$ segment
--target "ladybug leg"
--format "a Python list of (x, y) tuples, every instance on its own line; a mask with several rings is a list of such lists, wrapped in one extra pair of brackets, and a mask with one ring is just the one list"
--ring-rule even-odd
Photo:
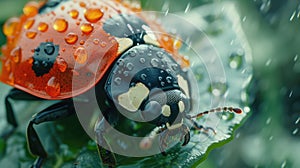
[(94, 130), (97, 142), (98, 152), (103, 164), (106, 165), (110, 166), (115, 167), (116, 163), (116, 158), (112, 151), (112, 149), (105, 137), (105, 134), (109, 133), (111, 129), (117, 125), (119, 120), (119, 116), (115, 111), (111, 109), (107, 109), (102, 113), (104, 117), (103, 117), (96, 122)]
[(15, 116), (15, 113), (12, 106), (11, 100), (42, 100), (42, 99), (29, 94), (20, 90), (16, 89), (12, 89), (8, 94), (5, 99), (6, 116), (8, 124), (9, 124), (13, 127), (9, 129), (4, 129), (7, 130), (7, 131), (0, 135), (1, 138), (6, 139), (12, 134), (17, 127), (18, 125), (18, 123)]
[(27, 128), (27, 139), (30, 152), (34, 155), (38, 155), (38, 158), (32, 167), (33, 168), (40, 168), (44, 160), (47, 156), (47, 154), (43, 146), (35, 129), (33, 126), (42, 123), (49, 121), (54, 121), (60, 119), (65, 118), (75, 113), (74, 107), (71, 100), (69, 99), (62, 101), (57, 103), (50, 106), (33, 116), (33, 118), (31, 119)]
[(167, 140), (169, 136), (169, 132), (168, 130), (164, 130), (160, 135), (159, 133), (160, 137), (160, 143), (159, 147), (162, 154), (162, 155), (166, 156), (167, 155), (165, 150), (167, 147), (167, 145), (166, 140)]
[(99, 119), (95, 125), (95, 133), (97, 142), (98, 152), (103, 164), (106, 165), (113, 166), (113, 168), (116, 164), (116, 160), (115, 155), (111, 152), (112, 150), (109, 144), (105, 138), (105, 134), (109, 132), (111, 126), (103, 117), (100, 121)]
[[(139, 144), (141, 149), (146, 150), (150, 148), (152, 146), (153, 142), (153, 141), (158, 134), (159, 136), (159, 133), (161, 133), (165, 130), (167, 129), (164, 127), (156, 127), (149, 133), (151, 134), (149, 134), (141, 140), (140, 144)], [(162, 147), (159, 148), (162, 149)]]
[(201, 125), (200, 125), (196, 122), (192, 120), (191, 120), (193, 124), (193, 127), (192, 128), (196, 130), (198, 130), (206, 134), (209, 134), (209, 131), (212, 131), (215, 135), (216, 133), (216, 132), (213, 128), (209, 127), (204, 127)]
[(183, 124), (181, 128), (181, 129), (183, 133), (184, 141), (182, 145), (183, 146), (187, 145), (189, 143), (190, 139), (190, 131), (188, 127), (184, 124)]

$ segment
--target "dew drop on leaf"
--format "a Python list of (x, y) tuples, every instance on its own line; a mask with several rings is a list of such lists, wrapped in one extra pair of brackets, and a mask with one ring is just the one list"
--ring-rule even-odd
[(229, 58), (229, 66), (233, 69), (237, 69), (241, 68), (243, 62), (243, 58), (244, 54), (241, 52), (235, 52), (237, 53), (232, 53)]
[(228, 89), (228, 87), (226, 83), (220, 82), (214, 82), (212, 83), (211, 83), (208, 89), (209, 92), (215, 96), (221, 96), (225, 94)]

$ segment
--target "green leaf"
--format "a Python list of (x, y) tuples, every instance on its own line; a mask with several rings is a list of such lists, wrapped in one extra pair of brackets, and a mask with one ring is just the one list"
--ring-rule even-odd
[[(252, 77), (251, 56), (251, 52), (242, 31), (240, 24), (240, 19), (234, 7), (231, 3), (207, 4), (186, 13), (177, 14), (190, 24), (184, 24), (173, 19), (163, 18), (164, 27), (171, 29), (175, 28), (185, 42), (182, 47), (181, 54), (188, 55), (191, 62), (191, 69), (195, 76), (197, 92), (199, 92), (199, 96), (193, 99), (198, 106), (194, 113), (211, 109), (217, 106), (231, 106), (243, 108), (244, 113), (239, 115), (230, 113), (212, 113), (197, 120), (200, 125), (212, 127), (216, 131), (216, 135), (211, 133), (205, 134), (195, 131), (191, 132), (191, 141), (188, 145), (183, 147), (179, 143), (167, 151), (167, 157), (160, 154), (152, 156), (140, 158), (131, 158), (123, 156), (117, 156), (120, 167), (143, 167), (147, 166), (156, 167), (188, 167), (195, 166), (204, 160), (209, 151), (215, 148), (223, 145), (231, 140), (234, 131), (242, 122), (247, 116), (250, 110), (248, 106), (250, 99), (248, 93), (248, 86)], [(79, 167), (100, 167), (101, 164), (94, 144), (90, 142), (83, 130), (78, 127), (80, 125), (77, 119), (74, 117), (65, 122), (57, 122), (38, 126), (38, 131), (42, 138), (49, 156), (44, 167), (62, 167), (67, 168), (76, 165)], [(30, 155), (26, 147), (25, 134), (26, 126), (31, 115), (48, 106), (50, 102), (16, 102), (14, 107), (16, 111), (21, 111), (17, 115), (20, 126), (16, 134), (9, 138), (6, 147), (7, 154), (0, 161), (0, 167), (13, 167), (24, 166), (28, 167), (36, 159)], [(4, 105), (4, 97), (9, 88), (0, 83), (1, 90), (0, 128), (1, 132), (5, 128)], [(5, 147), (5, 142), (0, 142), (0, 153)]]

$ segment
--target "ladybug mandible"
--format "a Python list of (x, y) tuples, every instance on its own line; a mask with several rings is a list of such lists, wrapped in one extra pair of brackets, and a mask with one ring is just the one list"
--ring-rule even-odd
[(3, 134), (2, 137), (7, 137), (18, 126), (10, 100), (60, 100), (60, 101), (36, 114), (30, 121), (27, 130), (29, 148), (32, 154), (38, 157), (33, 167), (40, 167), (47, 156), (46, 152), (33, 126), (45, 122), (64, 118), (75, 113), (73, 103), (76, 96), (84, 94), (93, 87), (97, 87), (98, 101), (104, 106), (102, 112), (104, 117), (96, 123), (95, 129), (100, 155), (105, 164), (116, 165), (113, 153), (101, 147), (107, 143), (103, 137), (106, 132), (105, 124), (116, 125), (120, 119), (120, 109), (126, 113), (135, 113), (139, 115), (141, 120), (150, 123), (157, 127), (148, 135), (155, 136), (159, 134), (161, 153), (165, 152), (166, 145), (165, 140), (171, 132), (181, 133), (184, 146), (189, 142), (190, 134), (185, 122), (192, 122), (193, 128), (205, 131), (215, 131), (211, 128), (206, 128), (196, 123), (193, 119), (211, 112), (218, 112), (225, 111), (241, 113), (241, 109), (228, 107), (219, 108), (193, 115), (188, 114), (192, 108), (191, 97), (191, 85), (188, 73), (189, 62), (186, 58), (179, 55), (173, 39), (164, 33), (155, 33), (163, 31), (159, 25), (139, 14), (140, 9), (118, 0), (88, 0), (84, 1), (74, 0), (50, 0), (46, 2), (29, 2), (23, 9), (24, 14), (19, 17), (10, 18), (4, 25), (3, 30), (8, 42), (2, 47), (3, 56), (1, 58), (2, 66), (0, 77), (1, 81), (13, 87), (5, 99), (8, 123), (12, 125), (14, 129)]

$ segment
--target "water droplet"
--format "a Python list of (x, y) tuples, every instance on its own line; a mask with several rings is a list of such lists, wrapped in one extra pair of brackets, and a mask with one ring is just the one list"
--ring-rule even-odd
[(7, 81), (10, 85), (14, 85), (15, 80), (14, 75), (14, 73), (10, 73), (8, 77), (8, 81)]
[[(169, 69), (166, 69), (166, 71), (169, 75), (170, 74), (173, 72)], [(162, 67), (163, 67), (163, 66), (162, 65)]]
[(299, 116), (295, 122), (295, 124), (298, 124), (300, 122), (300, 118)]
[(245, 15), (242, 19), (242, 22), (245, 22), (247, 18)]
[(97, 45), (101, 42), (100, 41), (99, 39), (93, 39), (93, 44)]
[(55, 48), (53, 44), (52, 43), (48, 43), (48, 45), (47, 43), (44, 49), (44, 52), (49, 55), (51, 55), (55, 52)]
[(264, 64), (267, 66), (269, 66), (271, 64), (272, 60), (273, 59), (268, 59), (266, 63)]
[(84, 40), (80, 40), (79, 43), (80, 45), (84, 45), (85, 41)]
[(21, 48), (19, 47), (17, 47), (12, 50), (10, 55), (12, 56), (12, 60), (16, 63), (20, 62), (22, 55)]
[(43, 67), (47, 67), (48, 65), (49, 64), (45, 61), (42, 61), (42, 65)]
[(28, 2), (25, 6), (24, 5), (23, 12), (26, 16), (31, 17), (35, 16), (37, 13), (38, 15), (39, 5), (37, 2), (31, 1), (32, 2)]
[(286, 166), (286, 161), (285, 159), (281, 165), (281, 168), (285, 168)]
[(171, 83), (172, 81), (172, 77), (171, 76), (167, 76), (166, 79), (167, 83)]
[(294, 62), (296, 62), (298, 59), (298, 54), (296, 54), (294, 58)]
[(216, 113), (219, 118), (225, 121), (231, 121), (234, 117), (234, 113), (224, 112), (222, 113)]
[(289, 20), (292, 21), (294, 18), (296, 14), (296, 11), (294, 11), (291, 16)]
[(100, 43), (101, 48), (102, 47), (106, 47), (107, 45), (107, 43), (103, 41)]
[(56, 62), (58, 66), (58, 68), (61, 72), (65, 72), (68, 66), (67, 62), (62, 58), (61, 57), (57, 57)]
[(289, 96), (287, 97), (291, 98), (293, 94), (293, 91), (290, 91)]
[(143, 64), (145, 63), (145, 58), (140, 58), (139, 62)]
[(146, 74), (141, 74), (141, 78), (142, 80), (146, 80), (147, 76)]
[(66, 43), (71, 44), (75, 44), (77, 42), (78, 38), (77, 34), (73, 33), (68, 33), (66, 37), (65, 38)]
[(46, 32), (48, 29), (48, 24), (44, 23), (46, 22), (41, 22), (40, 24), (39, 22), (38, 29), (38, 30), (42, 32)]
[(269, 139), (269, 141), (272, 141), (274, 137), (272, 136), (270, 136)]
[(127, 65), (126, 66), (129, 71), (133, 70), (134, 66), (132, 63), (127, 63)]
[(96, 8), (91, 8), (87, 9), (84, 13), (84, 15), (86, 19), (87, 20), (92, 23), (94, 23), (98, 21), (102, 18), (103, 14), (103, 13), (100, 9)]
[(188, 13), (186, 12), (190, 11), (191, 8), (190, 3), (188, 3), (185, 9), (184, 13)]
[(260, 7), (260, 11), (263, 13), (266, 13), (270, 10), (271, 6), (271, 0), (264, 0)]
[(125, 71), (124, 70), (123, 75), (127, 77), (128, 75), (129, 77), (129, 71)]
[(151, 62), (150, 62), (153, 67), (158, 67), (159, 65), (159, 60), (155, 58), (151, 59)]
[(59, 18), (55, 20), (53, 26), (54, 30), (56, 30), (58, 32), (64, 32), (66, 31), (68, 27), (68, 23), (65, 19), (61, 18)]
[(137, 54), (136, 50), (130, 50), (128, 54), (130, 55), (128, 56), (135, 57)]
[(70, 16), (74, 19), (76, 19), (78, 17), (79, 13), (76, 9), (72, 9), (69, 13)]
[(5, 22), (5, 23), (3, 27), (3, 31), (6, 36), (10, 36), (14, 35), (14, 34), (16, 31), (18, 27), (20, 22), (19, 18), (14, 17), (9, 19)]
[(235, 52), (237, 53), (232, 53), (229, 58), (229, 66), (233, 69), (237, 69), (241, 68), (243, 61), (243, 56), (244, 56), (243, 52)]
[(243, 110), (245, 113), (251, 112), (249, 111), (251, 110), (250, 107), (246, 106), (245, 106)]
[(177, 71), (178, 69), (178, 65), (176, 64), (172, 64), (171, 67), (174, 71)]
[(208, 89), (210, 93), (211, 93), (215, 96), (221, 96), (225, 94), (228, 89), (228, 87), (226, 83), (220, 82), (215, 82), (211, 83)]
[(165, 82), (162, 82), (160, 83), (163, 88), (165, 86)]
[(29, 21), (28, 19), (24, 25), (25, 30), (26, 29), (30, 29), (33, 25), (35, 22), (35, 20), (33, 19), (29, 19)]
[(116, 77), (114, 80), (114, 82), (116, 85), (120, 85), (121, 83), (121, 78), (120, 77)]
[(167, 42), (170, 40), (169, 36), (165, 35), (164, 37), (163, 35), (163, 39), (166, 43)]
[(164, 56), (163, 52), (159, 51), (156, 53), (157, 57), (162, 58), (163, 58), (163, 54)]
[(78, 47), (75, 51), (73, 55), (76, 62), (82, 64), (86, 63), (86, 62), (88, 58), (88, 54), (85, 48), (83, 47)]
[(80, 2), (79, 5), (84, 8), (85, 6), (86, 8), (86, 3), (82, 2)]
[(80, 28), (82, 32), (86, 34), (90, 34), (94, 29), (93, 25), (89, 23), (83, 23)]
[(266, 125), (269, 125), (270, 124), (272, 119), (269, 117), (266, 121)]
[(11, 70), (11, 61), (9, 60), (7, 60), (4, 65), (4, 66), (6, 70), (6, 71), (10, 72)]
[(58, 97), (56, 96), (60, 95), (60, 84), (56, 78), (55, 77), (51, 77), (47, 83), (47, 86), (45, 88), (46, 93), (50, 96), (53, 97)]
[(194, 74), (197, 81), (202, 81), (204, 78), (204, 71), (202, 67), (198, 66), (197, 66), (194, 68), (195, 70)]
[(30, 39), (34, 39), (36, 37), (37, 33), (38, 32), (32, 31), (28, 31), (27, 33), (26, 31), (26, 36)]
[(117, 62), (117, 64), (119, 67), (123, 67), (124, 65), (124, 60), (123, 59), (119, 59)]
[(297, 128), (291, 133), (294, 135), (296, 135), (298, 133), (299, 129)]

